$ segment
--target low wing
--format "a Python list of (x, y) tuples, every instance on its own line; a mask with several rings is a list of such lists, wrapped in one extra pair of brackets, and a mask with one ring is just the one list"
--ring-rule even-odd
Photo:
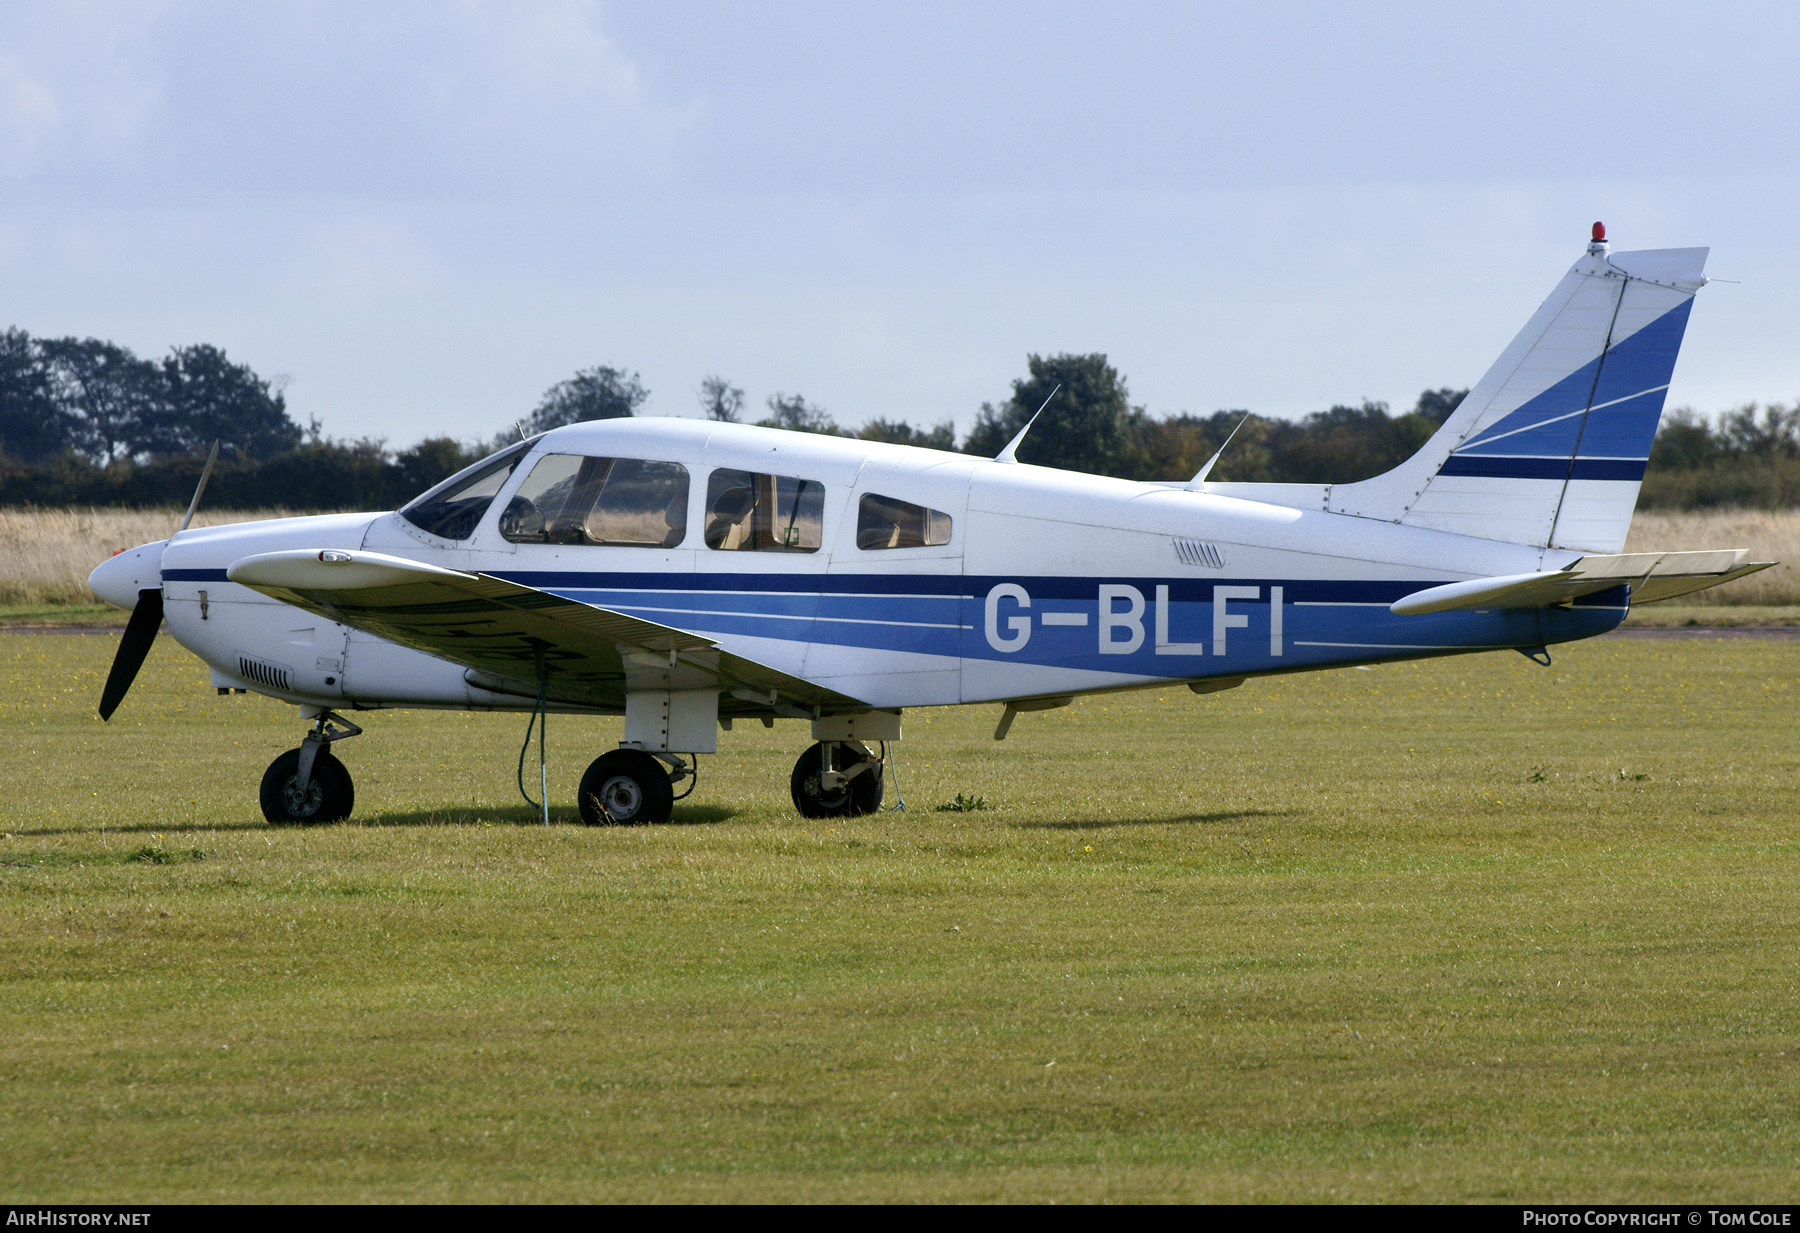
[(547, 698), (560, 702), (622, 711), (627, 690), (721, 689), (720, 715), (801, 717), (870, 710), (869, 704), (723, 650), (709, 638), (481, 574), (471, 574), (372, 552), (296, 550), (255, 555), (235, 562), (226, 573), (230, 580), (323, 617), (468, 667), (470, 684), (495, 692), (536, 698), (540, 669), (545, 673)]
[(1553, 606), (1620, 585), (1629, 586), (1632, 603), (1654, 602), (1705, 589), (1775, 565), (1773, 561), (1741, 563), (1747, 549), (1705, 551), (1596, 555), (1581, 558), (1562, 570), (1478, 579), (1438, 586), (1415, 592), (1390, 605), (1390, 611), (1404, 616), (1459, 610)]

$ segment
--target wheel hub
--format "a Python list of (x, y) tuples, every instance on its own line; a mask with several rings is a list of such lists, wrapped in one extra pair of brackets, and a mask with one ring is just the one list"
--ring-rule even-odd
[(311, 817), (319, 811), (323, 802), (324, 790), (317, 776), (310, 778), (305, 788), (300, 789), (296, 776), (290, 778), (283, 788), (283, 799), (290, 816), (298, 818)]
[(806, 778), (805, 789), (812, 798), (825, 808), (838, 808), (849, 798), (847, 786), (840, 786), (834, 789), (828, 789), (824, 786), (821, 775), (815, 774)]
[(639, 784), (629, 776), (619, 775), (608, 779), (603, 785), (599, 795), (601, 806), (615, 821), (622, 821), (637, 816), (643, 805), (643, 792)]

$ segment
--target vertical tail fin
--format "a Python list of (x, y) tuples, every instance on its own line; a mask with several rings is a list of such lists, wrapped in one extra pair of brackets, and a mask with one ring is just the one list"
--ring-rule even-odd
[(1597, 223), (1596, 238), (1505, 352), (1418, 454), (1383, 476), (1330, 489), (1328, 509), (1515, 543), (1616, 553), (1623, 545), (1693, 299), (1704, 278), (1705, 248), (1651, 250), (1611, 254)]

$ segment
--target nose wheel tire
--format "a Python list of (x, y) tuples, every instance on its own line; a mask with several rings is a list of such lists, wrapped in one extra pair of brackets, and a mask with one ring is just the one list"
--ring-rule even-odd
[(354, 787), (349, 771), (327, 750), (321, 749), (315, 758), (308, 784), (303, 790), (298, 784), (300, 749), (294, 749), (281, 754), (268, 767), (262, 779), (259, 793), (261, 809), (268, 822), (275, 825), (304, 825), (337, 822), (349, 816), (354, 806)]
[(634, 825), (666, 823), (671, 816), (674, 797), (669, 775), (662, 763), (650, 755), (639, 751), (620, 749), (602, 755), (589, 766), (580, 783), (578, 801), (581, 820), (588, 825)]
[(813, 745), (802, 754), (794, 766), (790, 780), (791, 795), (797, 811), (804, 817), (841, 817), (860, 816), (877, 812), (883, 798), (882, 764), (870, 751), (857, 742), (838, 742), (834, 762), (840, 772), (855, 769), (860, 762), (868, 767), (834, 788), (823, 787), (823, 742)]

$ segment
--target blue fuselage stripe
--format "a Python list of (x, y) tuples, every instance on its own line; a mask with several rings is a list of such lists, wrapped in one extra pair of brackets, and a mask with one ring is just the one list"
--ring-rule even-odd
[[(1396, 617), (1386, 605), (1421, 588), (1418, 580), (1335, 580), (1228, 578), (1133, 578), (829, 574), (789, 575), (507, 571), (493, 576), (640, 619), (717, 636), (754, 638), (819, 646), (902, 652), (962, 661), (985, 661), (1179, 679), (1397, 658), (1498, 646), (1533, 646), (1591, 636), (1618, 625), (1629, 599), (1623, 586), (1582, 598), (1569, 609), (1511, 609)], [(166, 570), (167, 581), (224, 582), (224, 570)], [(1271, 603), (1278, 588), (1282, 602), (1277, 613)]]

